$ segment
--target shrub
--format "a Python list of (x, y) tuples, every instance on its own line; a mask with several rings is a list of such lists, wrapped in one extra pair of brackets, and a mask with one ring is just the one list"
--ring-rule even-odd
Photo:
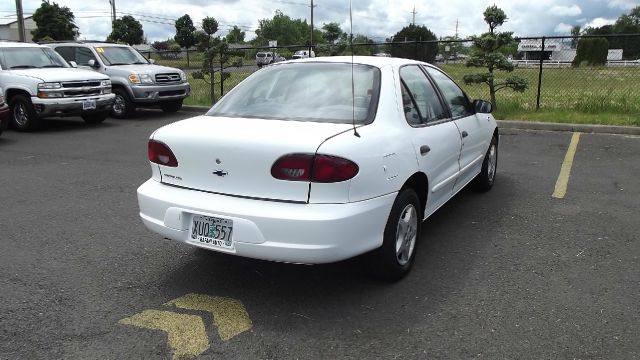
[(572, 66), (576, 67), (584, 65), (591, 66), (603, 66), (606, 64), (609, 45), (607, 38), (583, 38), (579, 40), (577, 47), (576, 55), (572, 63)]

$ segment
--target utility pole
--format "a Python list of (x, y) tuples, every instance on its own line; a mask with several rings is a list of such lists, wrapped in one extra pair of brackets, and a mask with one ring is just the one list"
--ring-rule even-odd
[(457, 17), (456, 22), (456, 26), (455, 39), (458, 39), (458, 30), (459, 22)]
[(316, 4), (315, 6), (313, 0), (311, 0), (311, 4), (310, 7), (311, 11), (310, 22), (311, 33), (310, 34), (309, 53), (309, 57), (311, 57), (313, 46), (313, 42), (314, 22), (314, 7), (318, 6)]
[(112, 28), (113, 30), (113, 25), (116, 19), (116, 9), (115, 0), (109, 0), (110, 6), (111, 4), (111, 10), (112, 24)]
[(16, 0), (16, 11), (18, 27), (19, 36), (19, 40), (20, 42), (24, 42), (26, 41), (25, 37), (24, 20), (24, 16), (22, 6), (22, 0)]
[(417, 13), (415, 9), (415, 5), (414, 4), (413, 11), (411, 13), (413, 14), (413, 18), (412, 25), (415, 26), (415, 16)]

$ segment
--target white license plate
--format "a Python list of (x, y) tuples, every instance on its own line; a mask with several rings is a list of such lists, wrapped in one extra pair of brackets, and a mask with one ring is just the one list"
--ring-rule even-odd
[(92, 110), (96, 109), (96, 101), (94, 100), (86, 100), (88, 101), (83, 101), (83, 110)]
[(233, 221), (232, 220), (200, 215), (193, 215), (190, 228), (190, 241), (215, 248), (220, 248), (230, 250), (234, 249), (232, 238)]

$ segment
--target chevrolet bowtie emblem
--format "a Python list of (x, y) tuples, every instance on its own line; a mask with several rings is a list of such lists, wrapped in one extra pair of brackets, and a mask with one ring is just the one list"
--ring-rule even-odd
[(223, 170), (217, 170), (212, 173), (212, 174), (222, 177), (226, 176), (227, 174), (228, 176), (228, 172)]

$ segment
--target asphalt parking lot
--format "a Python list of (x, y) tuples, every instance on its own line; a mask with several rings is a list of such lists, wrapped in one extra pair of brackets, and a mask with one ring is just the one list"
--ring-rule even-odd
[(146, 230), (139, 219), (135, 189), (149, 177), (146, 142), (153, 129), (194, 113), (165, 114), (149, 110), (130, 120), (109, 119), (99, 126), (87, 126), (79, 119), (52, 121), (40, 132), (28, 134), (6, 131), (0, 138), (0, 359), (164, 359), (193, 357), (207, 359), (351, 359), (515, 358), (640, 359), (640, 225), (638, 213), (640, 206), (640, 136), (580, 134), (564, 194), (559, 198), (553, 196), (574, 133), (508, 130), (501, 138), (498, 176), (493, 190), (484, 194), (464, 190), (425, 223), (414, 268), (407, 278), (392, 285), (368, 279), (357, 259), (336, 264), (307, 266), (265, 262), (206, 252), (162, 239)]

